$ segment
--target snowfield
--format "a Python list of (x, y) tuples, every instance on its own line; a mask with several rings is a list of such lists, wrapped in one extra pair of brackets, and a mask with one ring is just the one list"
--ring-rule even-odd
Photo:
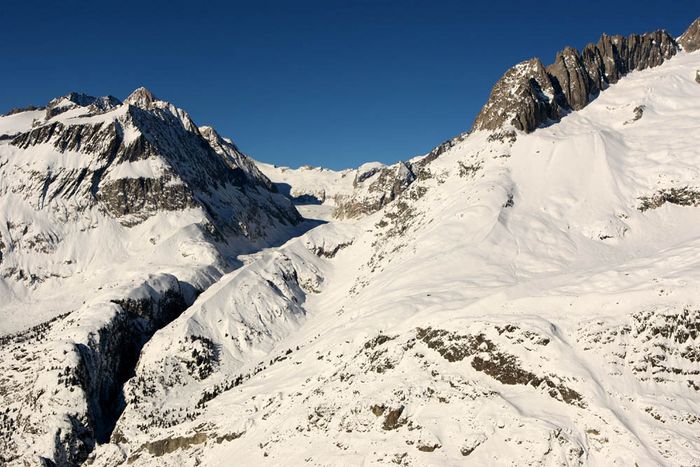
[[(241, 465), (366, 465), (398, 463), (404, 465), (616, 465), (699, 465), (699, 371), (700, 211), (693, 204), (671, 200), (643, 211), (644, 200), (674, 189), (699, 190), (700, 86), (694, 79), (700, 54), (681, 54), (661, 67), (631, 74), (584, 109), (534, 133), (500, 141), (483, 132), (473, 134), (428, 165), (429, 172), (384, 209), (355, 222), (335, 221), (320, 227), (226, 276), (148, 344), (126, 392), (131, 401), (117, 424), (112, 444), (97, 447), (95, 462), (103, 466), (127, 461), (137, 465), (230, 465), (231, 458)], [(263, 169), (273, 181), (308, 187), (307, 169), (276, 179), (268, 167)], [(196, 340), (214, 348), (198, 367), (192, 360)], [(642, 118), (629, 124), (637, 106), (645, 106)]]
[[(34, 251), (9, 257), (29, 268), (46, 265), (55, 276), (31, 289), (4, 280), (0, 346), (1, 450), (8, 466), (50, 458), (57, 464), (160, 466), (299, 465), (473, 465), (700, 466), (700, 131), (700, 52), (680, 52), (662, 65), (628, 74), (581, 110), (528, 134), (509, 128), (461, 135), (437, 153), (388, 166), (373, 163), (341, 172), (310, 168), (290, 169), (258, 163), (259, 173), (245, 156), (165, 102), (155, 106), (180, 121), (188, 134), (201, 134), (234, 171), (244, 171), (255, 185), (223, 185), (191, 206), (159, 212), (131, 226), (97, 210), (85, 210), (88, 219), (62, 226), (1, 182), (0, 212), (24, 217), (29, 229), (67, 239), (49, 253)], [(108, 169), (114, 179), (160, 177), (174, 166), (167, 157)], [(27, 164), (48, 163), (78, 171), (85, 161), (37, 145)], [(238, 217), (226, 208), (231, 198), (250, 211), (237, 233), (207, 234), (207, 225)], [(30, 117), (0, 117), (0, 130), (25, 131)], [(281, 193), (289, 196), (310, 220), (294, 225)], [(0, 161), (19, 161), (19, 150), (0, 140)], [(275, 204), (262, 221), (252, 222), (265, 199)], [(147, 95), (128, 99), (155, 112)], [(247, 238), (246, 231), (271, 226), (264, 236)], [(2, 238), (14, 235), (0, 224)]]

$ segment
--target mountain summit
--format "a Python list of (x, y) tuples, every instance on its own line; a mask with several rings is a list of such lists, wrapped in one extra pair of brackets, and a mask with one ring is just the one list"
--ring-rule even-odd
[(148, 108), (151, 104), (157, 100), (155, 96), (147, 89), (144, 87), (139, 87), (130, 94), (124, 102), (138, 107), (144, 108)]

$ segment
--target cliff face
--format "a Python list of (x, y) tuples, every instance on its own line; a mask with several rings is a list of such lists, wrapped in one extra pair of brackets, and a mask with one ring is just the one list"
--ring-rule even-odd
[[(81, 309), (20, 333), (0, 338), (0, 352), (19, 355), (19, 361), (28, 374), (14, 373), (16, 362), (11, 359), (2, 360), (0, 366), (5, 377), (0, 383), (0, 391), (12, 417), (3, 417), (5, 431), (0, 436), (0, 463), (12, 463), (32, 452), (45, 457), (45, 465), (77, 465), (83, 462), (96, 443), (106, 441), (125, 405), (121, 387), (132, 374), (142, 347), (156, 331), (169, 323), (187, 307), (180, 284), (174, 276), (165, 274), (152, 277), (128, 291), (123, 291), (85, 305)], [(43, 447), (41, 440), (50, 440)]]
[[(568, 47), (558, 53), (554, 63), (545, 67), (539, 59), (530, 59), (514, 66), (496, 83), (487, 102), (475, 120), (472, 130), (495, 130), (510, 124), (520, 131), (530, 132), (549, 122), (556, 121), (571, 111), (582, 109), (602, 91), (631, 71), (655, 67), (672, 57), (679, 51), (679, 45), (666, 31), (659, 31), (640, 35), (634, 34), (627, 37), (603, 35), (597, 44), (589, 44), (581, 51)], [(699, 34), (691, 34), (686, 42), (692, 44), (690, 36), (695, 37)]]

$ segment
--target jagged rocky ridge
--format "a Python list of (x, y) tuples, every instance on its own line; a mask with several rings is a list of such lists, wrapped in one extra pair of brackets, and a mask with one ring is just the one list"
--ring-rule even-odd
[[(498, 130), (511, 126), (520, 131), (530, 132), (545, 124), (555, 122), (570, 112), (582, 109), (602, 92), (630, 72), (658, 66), (675, 55), (681, 48), (690, 53), (700, 48), (700, 17), (676, 40), (663, 30), (642, 34), (632, 34), (628, 36), (603, 34), (597, 44), (588, 44), (581, 52), (569, 46), (557, 54), (553, 64), (546, 66), (537, 58), (530, 59), (514, 66), (496, 83), (487, 102), (473, 123), (471, 131), (482, 130)], [(374, 212), (395, 199), (416, 177), (414, 173), (444, 152), (466, 138), (469, 133), (464, 133), (441, 144), (414, 163), (402, 162), (383, 171), (378, 179), (368, 187), (367, 194), (355, 189), (351, 198), (342, 200), (335, 211), (335, 216), (339, 218), (352, 218)], [(513, 139), (509, 133), (498, 133), (493, 137)], [(357, 174), (353, 187), (368, 177)]]
[[(659, 66), (678, 52), (679, 47), (675, 40), (665, 31), (625, 36), (603, 34), (597, 44), (589, 44), (581, 52), (569, 46), (558, 53), (553, 64), (546, 66), (537, 58), (529, 59), (514, 66), (496, 83), (486, 104), (475, 119), (472, 130), (496, 130), (506, 125), (528, 133), (545, 124), (557, 121), (569, 112), (582, 109), (601, 92), (631, 71)], [(698, 36), (698, 31), (692, 32), (692, 27), (684, 36), (683, 42), (692, 47), (694, 37)]]
[[(557, 121), (568, 113), (582, 109), (602, 92), (631, 71), (659, 66), (680, 51), (679, 43), (688, 51), (693, 51), (700, 42), (700, 26), (695, 22), (679, 39), (678, 43), (665, 31), (625, 36), (603, 34), (597, 44), (589, 44), (581, 52), (569, 46), (558, 53), (553, 64), (546, 66), (536, 57), (513, 66), (495, 85), (487, 102), (475, 120), (471, 130), (499, 130), (509, 126), (528, 133), (543, 125)], [(335, 218), (355, 218), (375, 212), (396, 198), (416, 177), (415, 172), (467, 137), (469, 133), (464, 133), (441, 144), (417, 161), (399, 163), (389, 167), (375, 168), (354, 174), (352, 189), (340, 190), (336, 187), (336, 193), (307, 189), (301, 183), (293, 187), (297, 196), (308, 196), (321, 202), (333, 197)], [(510, 134), (504, 133), (493, 137), (512, 139)], [(277, 179), (280, 175), (269, 169), (269, 175)], [(318, 172), (319, 178), (329, 174), (327, 170)], [(362, 183), (376, 175), (368, 183)]]

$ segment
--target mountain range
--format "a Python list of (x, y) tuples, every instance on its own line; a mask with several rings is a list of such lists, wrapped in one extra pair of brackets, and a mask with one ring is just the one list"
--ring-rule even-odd
[(470, 129), (425, 154), (389, 165), (376, 162), (341, 171), (306, 166), (296, 169), (255, 161), (211, 127), (197, 125), (186, 112), (140, 87), (124, 100), (71, 93), (38, 107), (14, 109), (0, 119), (0, 465), (18, 465), (419, 465), (700, 465), (700, 131), (700, 18), (676, 39), (663, 30), (625, 37), (605, 35), (580, 51), (567, 46), (546, 66), (536, 57), (513, 66), (496, 84)]

